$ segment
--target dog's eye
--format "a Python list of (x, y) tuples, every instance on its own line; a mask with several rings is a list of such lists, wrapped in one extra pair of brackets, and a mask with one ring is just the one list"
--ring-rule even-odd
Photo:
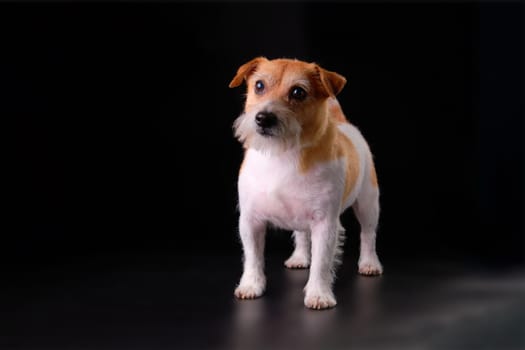
[(262, 94), (264, 91), (265, 87), (264, 83), (260, 80), (257, 80), (255, 84), (255, 92), (258, 94)]
[(289, 94), (290, 99), (293, 99), (298, 101), (302, 101), (306, 98), (307, 94), (305, 90), (303, 88), (296, 86), (297, 87), (292, 87)]

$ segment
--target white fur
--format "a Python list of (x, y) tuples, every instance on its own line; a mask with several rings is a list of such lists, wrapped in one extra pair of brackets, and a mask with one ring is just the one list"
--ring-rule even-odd
[[(285, 113), (274, 104), (267, 104), (263, 108), (278, 109), (276, 114), (285, 120), (284, 126), (277, 137), (264, 137), (255, 132), (252, 114), (242, 114), (236, 122), (236, 134), (242, 140), (249, 140), (242, 169), (238, 181), (240, 215), (239, 226), (244, 252), (244, 271), (239, 284), (235, 291), (236, 296), (243, 299), (261, 296), (266, 286), (264, 271), (264, 243), (266, 227), (271, 224), (281, 228), (295, 231), (294, 235), (296, 248), (285, 264), (289, 268), (310, 267), (309, 279), (305, 287), (305, 305), (310, 308), (321, 309), (336, 306), (336, 301), (332, 289), (336, 262), (344, 231), (339, 222), (339, 215), (352, 205), (361, 226), (361, 252), (359, 262), (359, 272), (363, 274), (378, 274), (383, 271), (375, 250), (375, 232), (379, 213), (378, 188), (373, 186), (370, 178), (371, 156), (368, 146), (358, 129), (349, 124), (341, 124), (339, 130), (349, 137), (356, 149), (359, 159), (359, 174), (355, 185), (347, 199), (342, 203), (345, 183), (346, 159), (339, 159), (316, 164), (304, 174), (299, 171), (300, 147), (298, 140), (298, 131), (293, 117)], [(291, 139), (295, 141), (286, 143), (282, 140)], [(272, 146), (273, 140), (279, 147)]]
[(369, 147), (359, 130), (354, 126), (350, 124), (340, 124), (339, 128), (353, 143), (358, 153), (360, 160), (360, 170), (356, 186), (344, 204), (343, 211), (348, 207), (353, 206), (354, 212), (361, 226), (360, 242), (359, 273), (366, 275), (382, 274), (382, 267), (377, 256), (375, 243), (377, 226), (379, 215), (379, 189), (373, 186), (370, 178), (372, 157)]
[[(246, 144), (251, 148), (256, 149), (265, 153), (278, 154), (288, 149), (298, 147), (301, 127), (288, 108), (281, 102), (272, 101), (263, 104), (250, 112), (246, 112), (240, 115), (234, 123), (235, 135), (240, 141)], [(262, 136), (256, 132), (254, 120), (257, 113), (263, 110), (267, 112), (273, 112), (279, 119), (278, 127), (273, 130), (275, 134), (271, 137)]]

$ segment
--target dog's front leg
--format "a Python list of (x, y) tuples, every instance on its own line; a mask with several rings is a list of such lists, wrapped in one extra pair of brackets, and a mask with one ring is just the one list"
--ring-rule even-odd
[(266, 285), (266, 279), (264, 273), (264, 251), (266, 228), (266, 224), (254, 219), (241, 215), (239, 222), (240, 235), (243, 247), (244, 255), (244, 270), (238, 286), (234, 293), (237, 298), (244, 299), (252, 299), (260, 296), (264, 293)]
[(337, 219), (330, 220), (326, 219), (312, 224), (311, 235), (311, 262), (309, 279), (305, 287), (305, 296), (304, 303), (306, 307), (313, 309), (324, 309), (336, 306), (336, 300), (332, 291), (334, 262), (336, 252), (337, 224)]

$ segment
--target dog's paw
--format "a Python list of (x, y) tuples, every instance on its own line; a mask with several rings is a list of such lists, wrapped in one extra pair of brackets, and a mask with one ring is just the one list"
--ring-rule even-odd
[(299, 255), (293, 254), (290, 258), (285, 261), (284, 264), (287, 268), (292, 269), (305, 269), (309, 267), (309, 262), (307, 257)]
[(239, 299), (254, 299), (261, 296), (264, 292), (264, 289), (260, 287), (251, 285), (247, 285), (245, 286), (240, 286), (235, 289), (234, 295)]
[(358, 266), (358, 270), (359, 274), (367, 276), (377, 276), (382, 274), (383, 270), (381, 264), (377, 258), (372, 258), (374, 259), (365, 259), (359, 262)]
[(253, 281), (249, 282), (242, 281), (236, 289), (235, 288), (234, 295), (239, 299), (254, 299), (263, 295), (265, 288), (266, 284), (264, 279), (254, 279)]
[(305, 296), (304, 303), (307, 308), (317, 310), (321, 310), (335, 307), (337, 303), (335, 298), (332, 292), (326, 292), (324, 293), (313, 293), (309, 294), (309, 293)]

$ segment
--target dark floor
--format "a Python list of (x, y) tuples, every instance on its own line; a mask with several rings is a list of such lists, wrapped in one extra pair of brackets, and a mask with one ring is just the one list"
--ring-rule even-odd
[(240, 262), (237, 256), (214, 257), (210, 256), (177, 257), (166, 254), (106, 255), (96, 257), (67, 259), (35, 269), (35, 265), (19, 267), (20, 271), (8, 274), (2, 294), (3, 349), (316, 349), (525, 349), (525, 268), (504, 266), (489, 269), (471, 263), (409, 262), (384, 261), (386, 273), (380, 278), (361, 277), (356, 274), (355, 259), (348, 257), (339, 271), (335, 289), (339, 306), (329, 311), (311, 311), (304, 308), (302, 290), (307, 278), (308, 270), (285, 270), (282, 265), (285, 255), (272, 254), (267, 259), (268, 289), (264, 297), (254, 301), (236, 301), (232, 293), (240, 273)]

